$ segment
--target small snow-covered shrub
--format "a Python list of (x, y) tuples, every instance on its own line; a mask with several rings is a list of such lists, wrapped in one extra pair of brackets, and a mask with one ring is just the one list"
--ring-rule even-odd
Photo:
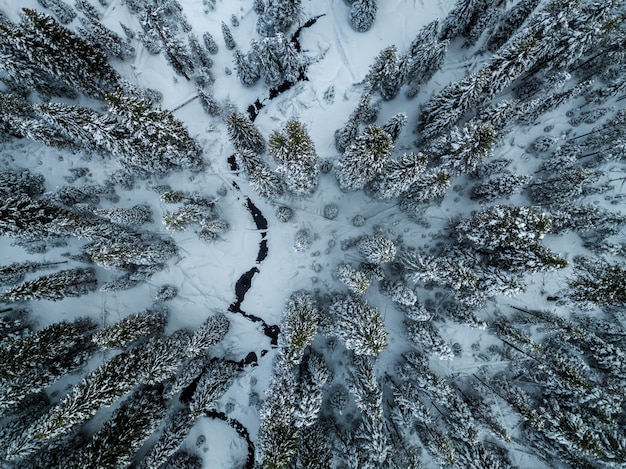
[(534, 141), (529, 146), (528, 150), (533, 153), (544, 153), (551, 149), (558, 139), (554, 137), (550, 136), (540, 136)]
[(278, 220), (284, 223), (288, 222), (292, 220), (294, 215), (294, 211), (290, 207), (284, 206), (279, 206), (276, 211), (276, 216)]
[(301, 252), (305, 251), (311, 247), (313, 240), (311, 235), (309, 231), (304, 229), (297, 232), (295, 236), (294, 243), (294, 251)]
[(366, 223), (366, 218), (363, 216), (359, 214), (355, 216), (354, 217), (352, 221), (352, 222), (355, 227), (361, 227), (365, 225)]
[(158, 291), (155, 296), (155, 300), (160, 301), (167, 301), (172, 299), (178, 294), (178, 290), (175, 286), (171, 285), (163, 285)]
[(323, 214), (324, 218), (331, 220), (334, 220), (338, 215), (339, 210), (337, 205), (333, 203), (326, 205), (323, 210)]

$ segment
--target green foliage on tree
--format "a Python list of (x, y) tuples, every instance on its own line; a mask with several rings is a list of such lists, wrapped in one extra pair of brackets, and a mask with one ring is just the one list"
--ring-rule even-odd
[(362, 134), (358, 136), (354, 142), (346, 150), (337, 163), (337, 178), (341, 189), (345, 191), (354, 191), (362, 188), (369, 182), (381, 173), (386, 165), (394, 146), (391, 137), (379, 127), (374, 125), (370, 125), (365, 128)]
[(285, 125), (282, 131), (274, 131), (269, 139), (268, 152), (278, 166), (278, 172), (282, 177), (288, 190), (295, 195), (310, 196), (318, 188), (319, 170), (317, 154), (313, 142), (308, 134), (306, 126), (297, 120), (289, 120)]

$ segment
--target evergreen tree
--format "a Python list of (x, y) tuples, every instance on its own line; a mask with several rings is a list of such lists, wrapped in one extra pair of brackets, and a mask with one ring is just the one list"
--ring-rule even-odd
[(375, 20), (378, 6), (377, 4), (377, 0), (355, 0), (352, 4), (349, 16), (350, 22), (353, 28), (358, 32), (366, 32), (371, 28)]
[(428, 321), (405, 321), (405, 331), (409, 341), (419, 348), (425, 353), (431, 353), (435, 355), (441, 360), (450, 360), (454, 357), (454, 353), (450, 347), (441, 337)]
[(301, 365), (298, 385), (296, 391), (296, 405), (294, 409), (294, 422), (296, 427), (302, 429), (313, 426), (317, 421), (323, 402), (323, 393), (324, 387), (330, 379), (331, 375), (330, 371), (323, 358), (319, 355), (311, 353)]
[(223, 112), (220, 105), (213, 95), (203, 89), (199, 86), (197, 89), (198, 96), (201, 104), (204, 110), (210, 115), (214, 117), (218, 116)]
[(346, 263), (340, 263), (335, 270), (335, 274), (338, 280), (342, 282), (350, 291), (352, 293), (356, 295), (362, 295), (369, 288), (370, 282), (366, 274)]
[(257, 129), (249, 118), (243, 114), (238, 112), (233, 112), (227, 116), (226, 122), (228, 135), (234, 147), (240, 152), (245, 150), (249, 150), (257, 154), (262, 154), (265, 150), (265, 141), (259, 130)]
[(0, 362), (2, 366), (0, 373), (0, 409), (6, 410), (16, 405), (28, 395), (41, 390), (66, 374), (84, 365), (93, 353), (91, 338), (96, 325), (88, 319), (78, 319), (71, 323), (63, 321), (49, 326), (36, 332), (23, 335), (2, 343), (3, 347), (0, 353)]
[(430, 154), (442, 160), (443, 164), (443, 168), (454, 174), (464, 174), (469, 173), (475, 170), (478, 164), (491, 155), (495, 138), (495, 134), (493, 128), (486, 124), (470, 121), (460, 129), (454, 128), (448, 135), (441, 137), (434, 142), (430, 149)]
[(226, 23), (222, 22), (221, 24), (221, 28), (223, 37), (225, 44), (227, 50), (232, 50), (236, 48), (236, 44), (231, 32), (230, 29)]
[(488, 38), (486, 42), (486, 46), (489, 50), (494, 51), (498, 49), (518, 30), (539, 4), (541, 0), (522, 0), (507, 11), (504, 17), (498, 22), (493, 31)]
[(128, 316), (116, 323), (106, 327), (97, 332), (93, 337), (93, 342), (101, 349), (124, 348), (143, 337), (162, 332), (167, 321), (167, 313), (162, 311), (147, 310), (143, 312)]
[(407, 284), (401, 281), (395, 281), (383, 280), (380, 285), (380, 292), (390, 297), (393, 301), (402, 305), (409, 306), (415, 305), (419, 300), (411, 288), (409, 288)]
[(114, 223), (132, 226), (137, 226), (152, 222), (152, 211), (150, 207), (146, 205), (136, 205), (129, 208), (97, 209), (93, 211), (95, 215), (108, 219)]
[(284, 33), (297, 21), (302, 12), (301, 0), (265, 0), (256, 5), (259, 16), (256, 29), (259, 34), (266, 37), (274, 35), (279, 32)]
[(545, 180), (539, 180), (532, 184), (530, 188), (530, 197), (533, 202), (543, 205), (558, 205), (567, 203), (580, 198), (584, 193), (586, 187), (597, 178), (596, 172), (590, 169), (578, 168), (563, 168), (562, 170)]
[(332, 465), (331, 440), (329, 434), (329, 430), (324, 422), (318, 420), (312, 425), (303, 429), (298, 448), (297, 457), (295, 464), (296, 469), (331, 469)]
[(0, 295), (0, 300), (4, 302), (16, 302), (30, 300), (49, 300), (56, 301), (61, 300), (66, 297), (77, 297), (85, 294), (94, 289), (96, 281), (94, 269), (89, 268), (85, 269), (81, 268), (64, 270), (51, 274), (43, 276), (31, 281), (27, 281), (18, 286), (14, 287)]
[(186, 350), (187, 355), (191, 357), (197, 357), (205, 354), (208, 349), (223, 340), (230, 328), (230, 323), (225, 315), (221, 314), (217, 314), (206, 319), (204, 323), (195, 331), (190, 340)]
[(382, 417), (382, 402), (383, 394), (374, 369), (376, 360), (373, 356), (361, 355), (357, 354), (352, 357), (352, 365), (349, 369), (348, 388), (353, 395), (357, 406), (363, 413), (367, 417), (380, 420)]
[(452, 39), (459, 35), (468, 36), (472, 27), (479, 22), (480, 17), (486, 13), (491, 3), (486, 0), (457, 0), (454, 7), (443, 22), (440, 35), (441, 39)]
[(388, 199), (396, 197), (409, 190), (419, 179), (426, 169), (428, 158), (420, 152), (416, 153), (405, 153), (399, 158), (394, 160), (390, 160), (381, 174), (374, 179), (367, 187), (374, 197), (382, 199)]
[(298, 81), (302, 64), (301, 58), (293, 43), (282, 33), (276, 33), (275, 35), (264, 38), (260, 43), (255, 41), (252, 44), (252, 57), (250, 60), (259, 62), (267, 84), (272, 87), (280, 85), (284, 82), (289, 82), (294, 83)]
[[(122, 60), (135, 57), (135, 51), (134, 47), (122, 39), (118, 34), (101, 24), (98, 18), (88, 16), (79, 18), (83, 28), (78, 28), (79, 33), (89, 44), (100, 49), (109, 56)], [(84, 4), (92, 6), (85, 1)]]
[(236, 73), (243, 85), (248, 86), (252, 86), (260, 79), (261, 75), (260, 64), (250, 60), (250, 57), (244, 55), (239, 49), (235, 48), (233, 55)]
[(279, 197), (283, 194), (283, 187), (280, 179), (259, 156), (249, 149), (244, 149), (234, 154), (238, 165), (244, 169), (248, 176), (251, 188), (260, 195), (265, 198), (271, 199)]
[(397, 49), (394, 44), (382, 50), (370, 67), (369, 71), (365, 79), (368, 83), (371, 90), (376, 90), (380, 91), (381, 95), (384, 100), (391, 100), (398, 94), (401, 84), (398, 64), (397, 61)]
[(371, 93), (367, 92), (361, 96), (359, 103), (353, 112), (352, 112), (343, 128), (336, 130), (334, 135), (335, 139), (335, 145), (338, 151), (343, 153), (347, 147), (355, 141), (358, 135), (359, 125), (360, 123), (365, 122), (366, 116), (368, 114), (370, 107)]
[(488, 97), (492, 97), (503, 90), (530, 68), (534, 64), (537, 51), (537, 39), (533, 37), (527, 37), (522, 35), (511, 40), (501, 48), (496, 53), (485, 67), (489, 74), (487, 86), (487, 93)]
[(356, 138), (355, 142), (348, 147), (337, 164), (337, 176), (340, 188), (345, 191), (352, 191), (360, 189), (364, 187), (366, 183), (372, 180), (382, 172), (393, 150), (393, 142), (391, 137), (379, 127), (374, 125), (370, 125)]
[(348, 349), (359, 355), (368, 355), (377, 356), (387, 345), (387, 332), (378, 310), (361, 300), (354, 297), (349, 296), (337, 300), (331, 305), (329, 313), (334, 322), (335, 327), (332, 333), (340, 338)]
[[(155, 386), (145, 386), (136, 390), (115, 410), (111, 418), (105, 422), (102, 428), (92, 437), (90, 442), (76, 453), (67, 467), (73, 469), (88, 467), (127, 467), (131, 463), (135, 453), (157, 428), (166, 411), (165, 404), (159, 388)], [(120, 431), (121, 427), (125, 431)]]
[(91, 259), (98, 264), (106, 268), (132, 268), (135, 266), (152, 266), (164, 263), (178, 252), (177, 246), (172, 241), (164, 241), (158, 240), (147, 244), (132, 242), (116, 242), (106, 241), (94, 243), (84, 248), (85, 252), (90, 255)]
[(113, 91), (118, 83), (119, 77), (117, 73), (108, 63), (106, 56), (98, 49), (91, 46), (49, 16), (24, 7), (21, 24), (13, 27), (0, 25), (3, 35), (3, 41), (10, 55), (20, 62), (28, 64), (26, 70), (37, 69), (91, 96), (101, 97), (107, 92)]
[(475, 107), (485, 99), (485, 93), (488, 89), (489, 74), (487, 70), (482, 69), (456, 82), (452, 83), (430, 99), (422, 106), (420, 119), (417, 130), (424, 141), (440, 134), (451, 127), (473, 107)]
[(142, 469), (158, 469), (178, 450), (187, 436), (194, 421), (191, 416), (189, 409), (187, 407), (183, 407), (170, 412), (166, 418), (162, 432), (155, 444), (148, 453), (139, 466)]
[(182, 122), (176, 120), (170, 111), (152, 107), (151, 103), (143, 99), (124, 96), (118, 93), (106, 95), (110, 113), (118, 118), (120, 125), (131, 135), (133, 143), (143, 150), (142, 154), (124, 155), (122, 159), (123, 163), (141, 172), (158, 173), (166, 172), (171, 168), (187, 168), (193, 171), (200, 171), (205, 165), (202, 156), (202, 149), (189, 134)]
[(532, 178), (526, 175), (506, 175), (496, 178), (491, 178), (484, 182), (475, 185), (472, 190), (471, 199), (477, 199), (484, 200), (489, 202), (503, 197), (507, 197), (520, 191), (522, 187), (529, 183)]
[(418, 175), (417, 180), (410, 186), (408, 190), (401, 198), (399, 206), (401, 210), (414, 217), (418, 218), (424, 207), (424, 204), (432, 200), (442, 198), (446, 194), (451, 182), (452, 173), (445, 169), (434, 168)]
[(297, 384), (293, 371), (278, 371), (274, 375), (266, 392), (267, 398), (260, 412), (261, 421), (258, 440), (258, 450), (255, 455), (257, 462), (261, 467), (274, 468), (288, 468), (296, 456), (300, 437), (300, 430), (295, 425), (294, 413), (296, 404), (296, 388)]
[(197, 224), (203, 225), (215, 219), (217, 216), (214, 203), (206, 200), (197, 200), (193, 201), (186, 201), (180, 209), (174, 212), (166, 213), (163, 217), (163, 222), (167, 229), (174, 231), (183, 231), (189, 228), (190, 225)]
[(422, 28), (415, 39), (411, 43), (408, 50), (398, 58), (398, 70), (402, 84), (409, 85), (408, 97), (415, 97), (421, 85), (429, 81), (443, 63), (446, 54), (449, 41), (445, 40), (440, 43), (438, 39), (439, 20), (435, 20)]
[(183, 332), (169, 337), (156, 337), (142, 345), (109, 359), (89, 374), (75, 386), (71, 393), (67, 395), (40, 419), (32, 423), (31, 427), (10, 445), (7, 452), (10, 460), (29, 455), (49, 440), (60, 435), (67, 433), (72, 427), (89, 419), (103, 406), (108, 406), (133, 389), (138, 383), (152, 385), (162, 382), (173, 375), (184, 359), (184, 348), (188, 338)]
[(205, 32), (203, 35), (203, 41), (206, 48), (209, 53), (213, 55), (217, 54), (219, 50), (218, 44), (217, 43), (213, 37), (209, 32)]
[(561, 268), (567, 265), (566, 261), (544, 247), (540, 243), (544, 236), (551, 231), (552, 222), (545, 214), (537, 212), (529, 207), (518, 207), (502, 205), (496, 205), (482, 210), (471, 217), (457, 224), (455, 228), (458, 240), (462, 243), (467, 243), (479, 252), (488, 254), (492, 263), (509, 271), (523, 270), (535, 270)]
[(31, 273), (41, 269), (51, 268), (56, 265), (67, 263), (67, 261), (59, 262), (37, 262), (27, 261), (25, 262), (17, 262), (4, 266), (0, 266), (0, 284), (9, 285), (15, 285), (23, 281), (27, 273)]
[(217, 408), (216, 402), (223, 396), (230, 387), (240, 370), (239, 365), (234, 362), (223, 360), (214, 359), (206, 371), (201, 375), (191, 400), (190, 407), (192, 421), (189, 423), (193, 424), (196, 419), (209, 413)]
[(374, 264), (379, 264), (392, 262), (395, 258), (396, 252), (396, 248), (393, 242), (380, 235), (364, 236), (359, 242), (357, 246), (359, 253), (364, 257), (367, 262)]
[(575, 259), (576, 277), (569, 282), (569, 287), (568, 296), (575, 301), (583, 303), (593, 303), (603, 307), (623, 306), (626, 302), (626, 269), (620, 263), (610, 263), (603, 259), (595, 259), (580, 257)]
[(302, 289), (291, 294), (285, 305), (283, 318), (280, 327), (279, 345), (281, 354), (277, 366), (290, 370), (299, 364), (302, 360), (305, 348), (311, 343), (317, 334), (318, 326), (320, 318), (320, 313), (314, 302), (312, 296), (307, 292)]
[(268, 151), (278, 166), (278, 173), (282, 175), (287, 189), (295, 195), (310, 196), (317, 189), (319, 173), (318, 158), (312, 141), (308, 134), (305, 126), (297, 120), (289, 120), (282, 131), (274, 131), (269, 139)]
[(392, 138), (395, 143), (398, 137), (406, 123), (408, 119), (406, 113), (402, 112), (393, 116), (382, 126), (382, 130), (388, 133)]

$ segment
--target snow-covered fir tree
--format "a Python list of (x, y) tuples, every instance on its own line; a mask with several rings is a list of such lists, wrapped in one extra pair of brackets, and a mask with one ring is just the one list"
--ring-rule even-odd
[(4, 302), (16, 302), (30, 300), (47, 300), (58, 301), (68, 297), (76, 297), (86, 294), (94, 289), (96, 284), (96, 278), (94, 269), (90, 268), (73, 268), (75, 269), (63, 270), (52, 274), (41, 276), (34, 280), (27, 281), (6, 291), (0, 295), (0, 300)]
[(223, 340), (230, 328), (230, 322), (224, 314), (216, 314), (206, 319), (202, 325), (194, 332), (190, 339), (186, 349), (186, 354), (191, 357), (196, 357), (206, 353), (208, 349)]
[(337, 163), (337, 176), (340, 188), (345, 191), (353, 191), (364, 188), (365, 184), (372, 180), (382, 172), (394, 148), (392, 137), (379, 127), (374, 125), (369, 125), (364, 129), (363, 133), (356, 138), (355, 142), (348, 147)]
[(303, 65), (302, 60), (294, 45), (284, 34), (279, 32), (272, 36), (263, 38), (260, 42), (254, 41), (252, 43), (251, 60), (255, 65), (257, 60), (265, 77), (265, 83), (272, 87), (275, 87), (285, 82), (295, 83), (299, 80), (301, 66)]
[(406, 113), (402, 112), (391, 117), (381, 128), (391, 136), (394, 142), (396, 141), (398, 137), (405, 125), (408, 119)]
[(136, 226), (152, 222), (152, 211), (149, 206), (140, 204), (127, 208), (99, 209), (94, 210), (95, 215), (109, 219), (114, 223), (125, 225)]
[(518, 193), (526, 185), (531, 181), (532, 177), (525, 175), (506, 175), (495, 178), (491, 178), (474, 186), (472, 190), (471, 198), (480, 200), (491, 201)]
[(420, 176), (426, 169), (428, 158), (423, 154), (419, 152), (417, 153), (405, 153), (399, 158), (390, 160), (381, 174), (374, 179), (367, 187), (369, 192), (376, 198), (385, 199), (396, 197), (407, 191), (419, 180)]
[(320, 317), (320, 313), (310, 293), (303, 290), (299, 290), (291, 294), (287, 300), (284, 309), (284, 315), (280, 327), (281, 333), (279, 337), (280, 357), (277, 363), (277, 366), (290, 370), (299, 364), (302, 360), (305, 348), (311, 343), (317, 334)]
[(325, 385), (330, 379), (331, 374), (329, 369), (323, 358), (319, 355), (315, 354), (310, 354), (302, 364), (300, 368), (300, 374), (298, 384), (296, 391), (296, 405), (293, 412), (295, 427), (302, 429), (312, 426), (317, 422), (323, 403)]
[(146, 456), (141, 462), (139, 467), (143, 469), (156, 469), (162, 467), (167, 461), (179, 448), (188, 434), (193, 422), (190, 411), (186, 406), (178, 409), (170, 411), (165, 420), (163, 429), (158, 439)]
[(540, 3), (540, 0), (522, 0), (503, 13), (503, 16), (495, 26), (486, 41), (486, 46), (489, 50), (494, 51), (500, 48), (516, 31), (524, 22)]
[(352, 296), (348, 296), (335, 301), (330, 307), (329, 314), (335, 326), (332, 333), (340, 338), (348, 349), (359, 355), (369, 355), (376, 356), (387, 347), (387, 333), (381, 316), (378, 310), (364, 301)]
[(261, 77), (261, 69), (260, 64), (252, 59), (255, 57), (250, 57), (250, 55), (244, 55), (239, 49), (235, 48), (233, 55), (234, 64), (237, 75), (244, 86), (253, 86)]
[(425, 204), (433, 200), (442, 198), (447, 192), (451, 183), (452, 173), (446, 169), (434, 168), (418, 175), (415, 182), (411, 185), (401, 198), (399, 206), (401, 210), (414, 217), (419, 219)]
[[(91, 96), (102, 97), (105, 93), (114, 91), (118, 83), (119, 75), (109, 64), (107, 58), (100, 49), (93, 47), (49, 16), (24, 7), (20, 25), (0, 25), (3, 31), (3, 42), (8, 55), (13, 58), (15, 64), (20, 63), (20, 70), (6, 70), (16, 78), (29, 75), (28, 70), (36, 70), (35, 75), (42, 72), (75, 88)], [(32, 80), (26, 79), (26, 83)]]
[(370, 285), (370, 281), (366, 274), (363, 272), (346, 263), (340, 263), (334, 272), (338, 280), (344, 284), (350, 291), (352, 293), (356, 295), (363, 295)]
[(374, 264), (380, 264), (392, 262), (395, 258), (396, 254), (396, 248), (393, 242), (386, 238), (380, 235), (364, 236), (358, 243), (357, 246), (359, 253), (364, 257), (367, 262)]
[(222, 22), (221, 23), (221, 29), (225, 45), (227, 50), (232, 50), (236, 48), (236, 43), (230, 29), (226, 23)]
[(366, 32), (371, 28), (376, 18), (377, 10), (378, 9), (377, 0), (357, 0), (352, 3), (349, 15), (350, 23), (355, 30), (359, 32)]
[(487, 70), (482, 69), (474, 73), (468, 75), (462, 79), (447, 86), (440, 92), (428, 100), (422, 107), (417, 130), (422, 140), (427, 140), (440, 134), (451, 127), (472, 108), (481, 103), (485, 98), (485, 93), (488, 89), (489, 81), (489, 74)]
[(143, 337), (162, 332), (165, 326), (167, 319), (167, 313), (163, 311), (147, 310), (146, 311), (132, 315), (126, 317), (116, 323), (99, 330), (93, 337), (93, 341), (100, 349), (123, 348)]
[(40, 262), (27, 261), (23, 262), (17, 262), (4, 266), (0, 266), (0, 284), (7, 285), (15, 285), (23, 282), (26, 274), (38, 271), (38, 270), (43, 269), (51, 268), (57, 265), (67, 263), (67, 261), (55, 262)]
[(162, 173), (165, 168), (154, 164), (158, 161), (167, 168), (187, 168), (193, 171), (198, 171), (204, 168), (205, 163), (202, 157), (202, 149), (190, 135), (186, 127), (167, 110), (153, 107), (151, 103), (143, 99), (125, 96), (118, 93), (107, 95), (108, 107), (109, 112), (117, 117), (122, 128), (126, 130), (128, 137), (132, 136), (132, 141), (143, 150), (140, 154), (123, 155), (122, 160), (125, 164), (140, 172), (153, 172)]
[(290, 120), (285, 125), (282, 131), (274, 131), (269, 139), (268, 151), (278, 166), (278, 172), (282, 177), (288, 190), (295, 195), (310, 196), (318, 188), (319, 168), (317, 154), (313, 142), (309, 136), (305, 125), (296, 120)]
[(211, 33), (207, 31), (207, 32), (203, 33), (203, 41), (205, 46), (207, 50), (210, 54), (214, 55), (218, 53), (219, 49), (218, 45)]
[(575, 301), (583, 303), (592, 303), (602, 307), (623, 306), (626, 302), (626, 289), (624, 288), (626, 277), (626, 269), (621, 263), (612, 263), (599, 258), (590, 258), (580, 257), (575, 259), (576, 275), (569, 283), (569, 287), (568, 296)]
[(238, 112), (233, 112), (228, 115), (226, 120), (228, 135), (234, 147), (239, 151), (248, 150), (260, 154), (264, 152), (266, 145), (265, 140), (258, 129), (246, 115)]
[(259, 155), (255, 154), (252, 150), (244, 149), (239, 151), (235, 154), (235, 158), (239, 166), (244, 169), (248, 177), (251, 188), (264, 198), (271, 199), (279, 197), (283, 194), (283, 188), (281, 180), (276, 174)]
[(349, 368), (348, 388), (353, 395), (357, 406), (366, 416), (376, 419), (381, 419), (383, 410), (382, 406), (383, 392), (375, 371), (376, 358), (371, 356), (356, 354), (352, 356), (352, 362)]
[[(159, 388), (155, 386), (145, 386), (137, 389), (116, 409), (110, 419), (106, 421), (101, 429), (94, 435), (86, 446), (77, 451), (66, 467), (74, 469), (85, 467), (119, 467), (129, 465), (132, 461), (134, 454), (144, 443), (156, 429), (165, 414), (165, 404)], [(119, 428), (125, 428), (122, 433)]]
[(495, 135), (494, 131), (489, 125), (470, 121), (461, 128), (454, 128), (449, 134), (434, 141), (430, 148), (429, 153), (435, 157), (440, 158), (443, 164), (443, 168), (454, 174), (464, 174), (469, 173), (475, 170), (477, 165), (492, 154)]
[(302, 0), (260, 0), (255, 7), (259, 16), (257, 22), (256, 30), (259, 34), (266, 37), (274, 35), (279, 32), (284, 33), (298, 20), (302, 12)]
[(361, 97), (357, 106), (350, 116), (344, 127), (336, 130), (334, 135), (335, 139), (335, 145), (338, 151), (343, 153), (349, 145), (355, 141), (358, 135), (359, 129), (359, 124), (365, 122), (367, 114), (368, 114), (370, 109), (371, 93), (365, 92)]
[(398, 64), (397, 61), (397, 49), (394, 44), (382, 50), (370, 67), (365, 80), (369, 85), (370, 89), (379, 91), (384, 100), (391, 100), (398, 94), (401, 84)]

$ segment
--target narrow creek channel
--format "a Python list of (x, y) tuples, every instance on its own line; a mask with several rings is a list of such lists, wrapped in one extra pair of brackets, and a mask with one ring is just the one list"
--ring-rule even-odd
[[(280, 330), (278, 325), (270, 325), (260, 317), (241, 310), (241, 306), (247, 293), (251, 289), (254, 276), (260, 272), (258, 267), (266, 258), (268, 254), (268, 241), (267, 237), (268, 223), (267, 219), (250, 198), (245, 196), (245, 206), (251, 215), (256, 227), (260, 234), (259, 248), (256, 259), (256, 265), (240, 276), (235, 285), (235, 295), (236, 299), (228, 308), (229, 312), (241, 315), (250, 321), (260, 323), (266, 336), (270, 338), (271, 347), (276, 347), (278, 343), (278, 337)], [(268, 97), (262, 100), (258, 99), (246, 109), (251, 121), (255, 120), (260, 110), (265, 106), (265, 102), (273, 99), (291, 88), (298, 82), (307, 81), (306, 68), (302, 66), (297, 82), (287, 81), (275, 88), (270, 89)], [(208, 416), (222, 420), (229, 424), (248, 443), (248, 452), (245, 465), (245, 469), (253, 469), (255, 450), (254, 445), (245, 426), (238, 421), (230, 418), (224, 413), (213, 411)], [(297, 51), (301, 53), (300, 36), (301, 31), (315, 24), (320, 17), (325, 15), (321, 15), (310, 19), (297, 29), (291, 39)], [(251, 351), (242, 361), (242, 365), (255, 365), (259, 362), (255, 351)], [(227, 160), (232, 171), (237, 173), (239, 169), (233, 154)], [(232, 186), (241, 193), (241, 189), (237, 183), (233, 181)], [(261, 350), (261, 357), (269, 351)]]

